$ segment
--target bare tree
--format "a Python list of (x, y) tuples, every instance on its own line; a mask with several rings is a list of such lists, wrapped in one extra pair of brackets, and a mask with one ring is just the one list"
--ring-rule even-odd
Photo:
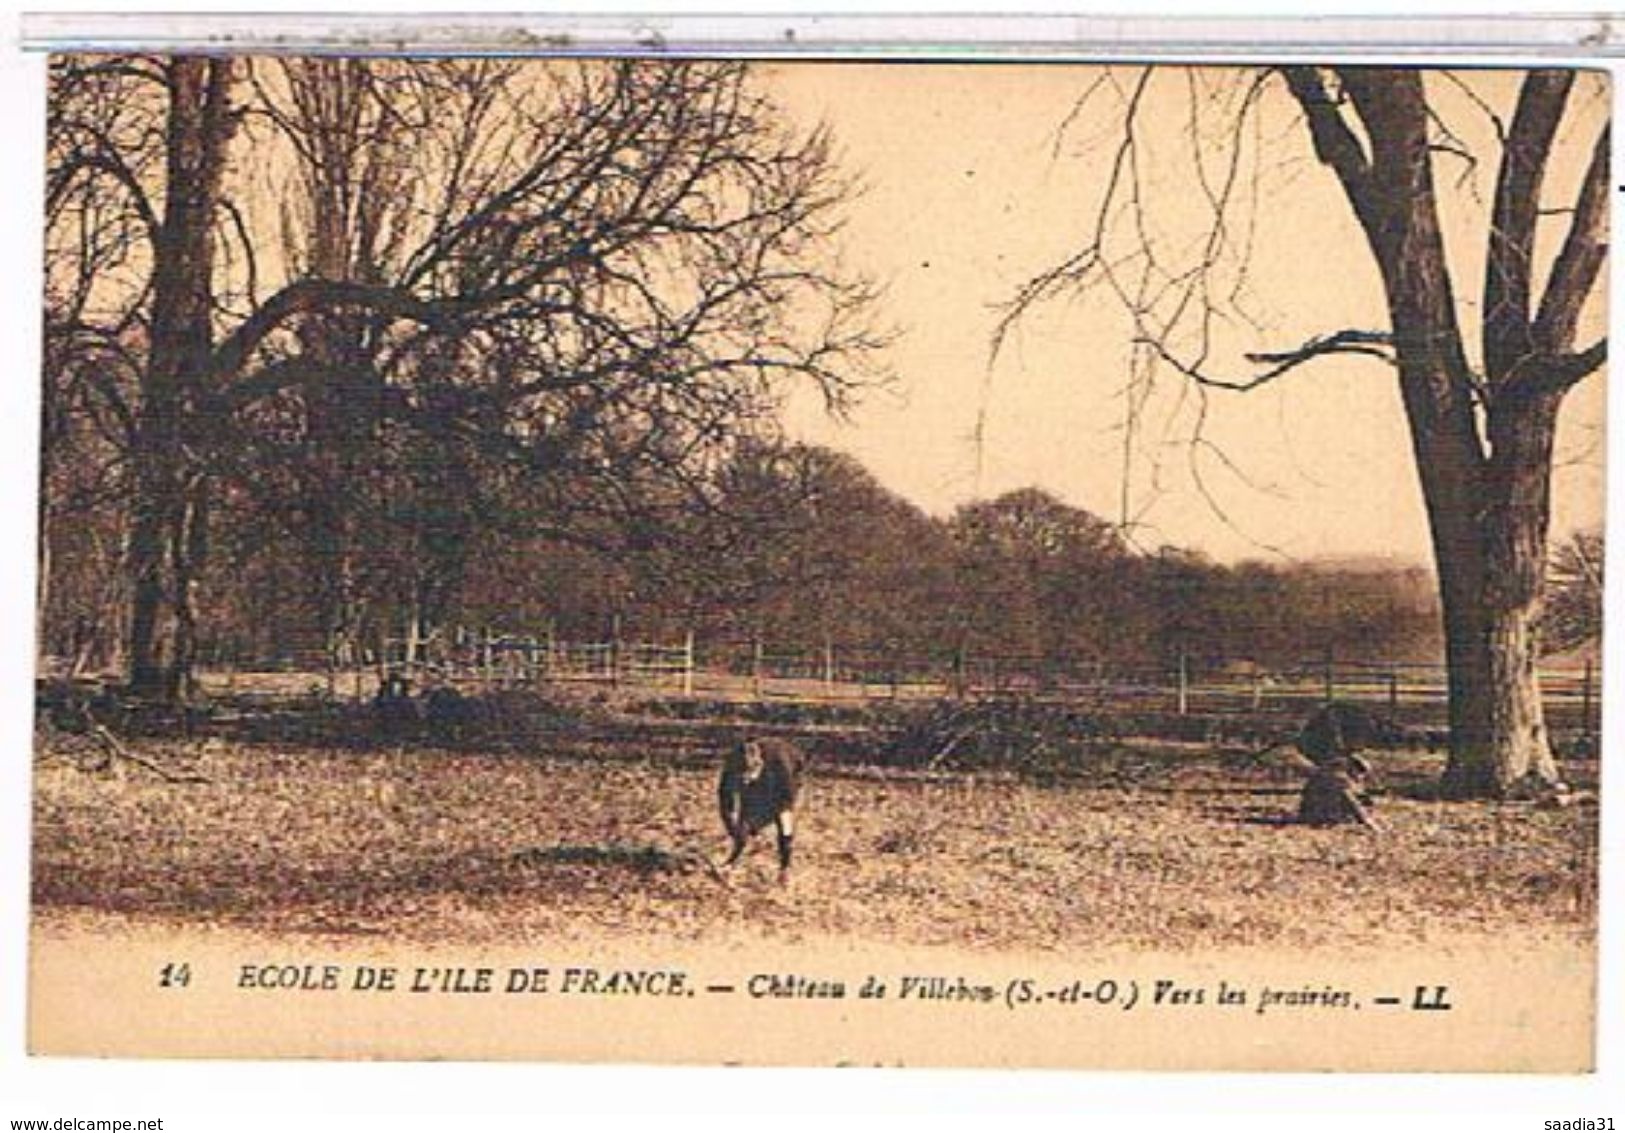
[[(436, 471), (461, 468), (461, 529), (525, 500), (561, 530), (589, 515), (644, 522), (651, 483), (676, 496), (699, 494), (737, 439), (769, 425), (787, 382), (810, 380), (837, 409), (869, 375), (871, 288), (842, 272), (830, 248), (850, 185), (835, 173), (827, 132), (789, 130), (740, 64), (435, 62), (383, 68), (293, 68), (274, 83), (249, 83), (241, 60), (179, 57), (160, 61), (63, 59), (56, 64), (65, 93), (52, 110), (65, 123), (99, 110), (107, 92), (69, 79), (104, 65), (141, 88), (151, 127), (130, 140), (108, 135), (53, 148), (52, 187), (92, 180), (115, 187), (142, 231), (144, 273), (131, 298), (146, 336), (137, 349), (138, 392), (130, 411), (130, 680), (138, 692), (172, 697), (184, 688), (196, 647), (194, 595), (222, 485), (276, 484), (278, 469), (254, 466), (277, 447), (249, 441), (270, 426), (308, 431), (335, 452), (358, 451), (334, 431), (366, 431), (407, 465), (427, 451)], [(265, 197), (244, 190), (245, 169), (285, 160), (303, 169), (305, 209), (288, 210), (281, 270), (264, 255)], [(310, 148), (288, 160), (245, 124), (256, 110), (271, 118), (283, 143)], [(359, 372), (372, 407), (357, 426), (345, 413)], [(364, 203), (394, 190), (388, 210)]]
[(1553, 551), (1547, 574), (1547, 599), (1540, 628), (1542, 644), (1549, 650), (1561, 651), (1600, 641), (1603, 628), (1603, 592), (1605, 540), (1601, 530), (1576, 532)]
[(116, 266), (137, 265), (138, 278), (125, 278), (101, 258), (81, 252), (76, 261), (85, 277), (64, 308), (61, 294), (47, 289), (47, 389), (85, 363), (100, 368), (99, 398), (117, 417), (124, 490), (130, 499), (125, 552), (130, 594), (128, 662), (134, 687), (174, 695), (195, 642), (190, 596), (203, 547), (207, 507), (194, 438), (183, 424), (201, 408), (212, 342), (216, 215), (227, 150), (238, 120), (230, 104), (233, 63), (192, 57), (161, 61), (133, 58), (60, 60), (53, 71), (47, 194), (48, 247), (95, 209), (115, 208), (117, 219), (100, 222), (123, 234)]
[[(407, 187), (414, 175), (428, 175), (425, 163), (413, 161), (412, 139), (430, 128), (420, 86), (426, 68), (412, 62), (355, 58), (283, 58), (255, 67), (253, 106), (269, 120), (290, 151), (295, 172), (283, 201), (281, 249), (289, 276), (380, 286), (399, 269), (414, 200)], [(283, 472), (267, 511), (302, 551), (321, 635), (331, 665), (356, 661), (371, 593), (366, 547), (377, 543), (389, 490), (380, 430), (385, 377), (377, 365), (381, 326), (359, 308), (310, 315), (297, 326), (298, 350), (327, 376), (301, 389), (302, 412), (272, 465)], [(260, 434), (274, 446), (281, 432), (274, 427)]]
[(1122, 587), (1131, 569), (1126, 546), (1113, 526), (1084, 511), (1064, 504), (1040, 490), (1028, 488), (958, 508), (948, 525), (956, 548), (961, 649), (997, 648), (1042, 657), (1054, 664), (1064, 657), (1100, 656), (1131, 616)]
[[(1161, 74), (1185, 88), (1189, 126), (1179, 138), (1195, 148), (1193, 183), (1205, 222), (1200, 233), (1183, 232), (1185, 257), (1175, 262), (1177, 238), (1158, 238), (1146, 182), (1151, 132), (1143, 121), (1160, 74), (1105, 72), (1084, 100), (1115, 90), (1120, 127), (1090, 234), (1078, 250), (1020, 290), (1000, 334), (1036, 302), (1082, 287), (1102, 287), (1125, 306), (1134, 320), (1138, 369), (1127, 394), (1131, 429), (1155, 372), (1171, 370), (1186, 379), (1204, 404), (1209, 391), (1252, 391), (1314, 360), (1349, 354), (1383, 359), (1396, 370), (1437, 566), (1448, 659), (1451, 754), (1444, 784), (1455, 796), (1498, 797), (1525, 785), (1557, 782), (1535, 671), (1557, 414), (1567, 393), (1606, 360), (1606, 339), (1578, 340), (1605, 257), (1609, 131), (1573, 70), (1535, 70), (1523, 75), (1509, 116), (1478, 92), (1470, 77), (1405, 69), (1295, 66), (1255, 71), (1170, 70)], [(1243, 378), (1221, 378), (1210, 367), (1226, 312), (1245, 316), (1246, 263), (1262, 234), (1256, 186), (1260, 109), (1284, 93), (1291, 98), (1313, 157), (1336, 178), (1380, 276), (1389, 325), (1330, 330), (1288, 350), (1249, 354), (1258, 370)], [(1448, 258), (1441, 217), (1441, 201), (1467, 196), (1469, 176), (1484, 162), (1440, 110), (1446, 90), (1492, 131), (1499, 149), (1493, 194), (1478, 232), (1487, 267), (1476, 312), (1461, 303), (1466, 257)], [(1576, 188), (1565, 187), (1576, 135), (1590, 158)], [(1440, 190), (1437, 170), (1446, 161), (1468, 169)], [(1572, 196), (1554, 202), (1553, 182)]]
[(62, 620), (68, 620), (76, 662), (105, 648), (112, 626), (127, 615), (127, 588), (113, 585), (129, 534), (128, 518), (116, 504), (129, 493), (139, 404), (138, 392), (150, 341), (147, 247), (159, 223), (142, 187), (161, 158), (161, 115), (153, 93), (162, 83), (162, 72), (151, 60), (96, 58), (55, 65), (49, 74), (50, 117), (47, 141), (43, 398), (39, 527), (41, 633), (44, 640), (64, 646)]

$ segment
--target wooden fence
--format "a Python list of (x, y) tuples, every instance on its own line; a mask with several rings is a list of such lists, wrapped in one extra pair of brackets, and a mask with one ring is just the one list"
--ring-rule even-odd
[(572, 681), (669, 687), (690, 694), (698, 667), (691, 635), (681, 647), (642, 642), (570, 642), (551, 636), (522, 636), (460, 631), (422, 641), (387, 639), (374, 665), (381, 671), (397, 672), (414, 684), (427, 682), (507, 687), (545, 682)]
[[(677, 696), (714, 699), (849, 702), (1014, 696), (1050, 700), (1118, 716), (1185, 716), (1243, 721), (1299, 721), (1318, 704), (1333, 698), (1368, 703), (1410, 726), (1441, 730), (1446, 724), (1447, 674), (1441, 664), (1340, 659), (1329, 655), (1280, 666), (1206, 664), (1181, 655), (1160, 666), (1126, 667), (1080, 657), (860, 650), (827, 643), (811, 648), (788, 648), (757, 640), (699, 641), (691, 634), (676, 644), (635, 641), (569, 641), (554, 636), (455, 631), (420, 640), (391, 639), (382, 643), (361, 668), (335, 671), (320, 656), (282, 658), (276, 666), (217, 664), (204, 674), (206, 687), (233, 693), (257, 689), (269, 695), (313, 692), (354, 700), (371, 696), (386, 673), (398, 673), (416, 690), (444, 683), (475, 691), (558, 684), (618, 687), (638, 696)], [(1548, 724), (1559, 740), (1595, 742), (1600, 723), (1600, 670), (1588, 662), (1544, 669), (1540, 674)]]
[[(1448, 676), (1442, 664), (1345, 660), (1329, 655), (1271, 668), (1252, 664), (1210, 665), (1182, 655), (1161, 666), (1122, 667), (1087, 658), (1022, 655), (977, 655), (959, 651), (926, 654), (841, 648), (830, 642), (813, 648), (785, 648), (757, 640), (697, 642), (692, 633), (677, 644), (610, 640), (591, 642), (464, 631), (416, 643), (388, 640), (374, 664), (377, 672), (398, 671), (416, 685), (442, 683), (483, 687), (514, 687), (546, 683), (590, 683), (644, 690), (652, 694), (716, 698), (839, 701), (1005, 696), (1033, 697), (1089, 706), (1107, 712), (1244, 717), (1301, 715), (1332, 698), (1369, 703), (1412, 725), (1444, 727)], [(1600, 717), (1600, 672), (1592, 662), (1542, 670), (1542, 691), (1552, 732), (1595, 736)]]

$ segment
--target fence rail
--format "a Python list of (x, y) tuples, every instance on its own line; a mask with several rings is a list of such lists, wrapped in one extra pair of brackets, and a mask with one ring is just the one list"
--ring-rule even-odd
[[(648, 693), (727, 699), (771, 699), (837, 702), (1014, 696), (1048, 699), (1119, 714), (1167, 714), (1229, 718), (1281, 718), (1304, 715), (1316, 704), (1332, 698), (1370, 703), (1409, 725), (1440, 729), (1446, 724), (1447, 674), (1442, 664), (1341, 659), (1328, 655), (1277, 666), (1204, 664), (1185, 656), (1156, 666), (1117, 667), (1093, 658), (1007, 654), (981, 655), (958, 651), (913, 653), (850, 649), (827, 643), (814, 648), (788, 648), (754, 640), (697, 641), (691, 634), (678, 644), (637, 641), (568, 641), (554, 637), (456, 631), (422, 640), (385, 640), (361, 668), (335, 671), (319, 656), (286, 659), (281, 667), (291, 681), (301, 671), (306, 686), (324, 682), (329, 695), (368, 697), (386, 672), (400, 673), (415, 687), (448, 684), (486, 689), (569, 683), (619, 686)], [(1600, 671), (1589, 663), (1548, 667), (1540, 673), (1548, 724), (1555, 736), (1595, 738), (1600, 724)], [(211, 685), (239, 683), (244, 667), (221, 666), (205, 676)]]

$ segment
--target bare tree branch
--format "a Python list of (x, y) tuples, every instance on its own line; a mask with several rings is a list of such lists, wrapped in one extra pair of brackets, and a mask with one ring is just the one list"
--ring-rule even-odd
[(1464, 80), (1455, 70), (1442, 69), (1437, 72), (1443, 79), (1449, 82), (1477, 108), (1481, 111), (1494, 130), (1497, 142), (1504, 145), (1507, 137), (1507, 125), (1504, 119), (1472, 85)]
[(1305, 66), (1281, 68), (1289, 89), (1305, 112), (1317, 158), (1337, 173), (1356, 209), (1364, 216), (1372, 210), (1372, 160), (1341, 113), (1339, 101), (1332, 96), (1319, 68)]
[(1314, 338), (1294, 350), (1283, 352), (1257, 352), (1246, 355), (1249, 361), (1270, 367), (1266, 370), (1248, 379), (1223, 379), (1205, 373), (1198, 368), (1173, 356), (1159, 338), (1136, 338), (1136, 344), (1148, 347), (1172, 367), (1202, 386), (1239, 392), (1245, 392), (1258, 388), (1315, 359), (1334, 354), (1352, 354), (1372, 357), (1393, 364), (1392, 337), (1388, 332), (1346, 329), (1331, 334)]
[(1532, 347), (1530, 319), (1534, 248), (1541, 188), (1551, 149), (1573, 81), (1572, 70), (1544, 69), (1529, 72), (1523, 83), (1502, 156), (1488, 237), (1488, 255), (1483, 309), (1485, 366), (1490, 385), (1498, 384)]
[(1498, 395), (1509, 402), (1545, 394), (1562, 394), (1603, 366), (1607, 362), (1608, 342), (1606, 337), (1579, 351), (1554, 355), (1540, 354), (1526, 355), (1522, 365), (1510, 372)]
[(52, 169), (47, 189), (47, 213), (54, 213), (78, 176), (84, 174), (102, 173), (110, 177), (126, 191), (130, 204), (149, 234), (157, 234), (159, 221), (143, 186), (121, 157), (111, 148), (98, 147), (77, 154), (69, 161)]
[(1565, 351), (1572, 344), (1580, 316), (1608, 253), (1607, 213), (1610, 160), (1610, 129), (1604, 126), (1595, 143), (1590, 164), (1580, 190), (1569, 231), (1551, 271), (1534, 326), (1534, 341), (1544, 351)]

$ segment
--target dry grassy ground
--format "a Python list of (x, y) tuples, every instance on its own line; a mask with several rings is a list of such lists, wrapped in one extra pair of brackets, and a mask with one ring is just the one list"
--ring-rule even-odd
[(764, 934), (784, 940), (838, 934), (896, 943), (1033, 949), (1111, 946), (1166, 948), (1367, 946), (1514, 930), (1580, 941), (1594, 928), (1596, 810), (1445, 804), (1414, 796), (1439, 767), (1430, 757), (1384, 757), (1391, 792), (1377, 807), (1386, 831), (1312, 830), (1279, 822), (1293, 810), (1300, 773), (1280, 762), (1221, 756), (1197, 747), (1134, 745), (1080, 779), (1046, 785), (989, 777), (953, 779), (815, 772), (799, 815), (796, 874), (787, 886), (777, 884), (769, 835), (721, 881), (709, 865), (723, 850), (710, 773), (704, 769), (527, 754), (487, 754), (418, 750), (347, 753), (212, 741), (193, 747), (140, 743), (132, 750), (172, 766), (184, 759), (209, 781), (170, 784), (129, 761), (100, 772), (51, 754), (36, 764), (34, 894), (41, 915), (128, 917), (282, 932), (381, 935), (414, 942), (473, 942), (636, 934), (709, 942)]

